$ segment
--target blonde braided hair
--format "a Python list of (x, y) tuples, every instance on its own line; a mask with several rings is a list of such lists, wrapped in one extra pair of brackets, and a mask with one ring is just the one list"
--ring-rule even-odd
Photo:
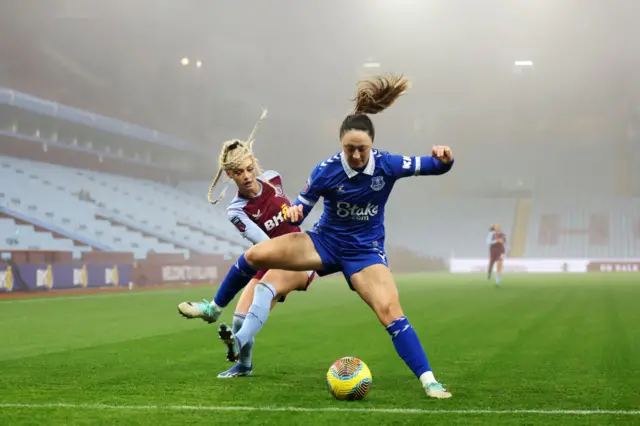
[(255, 139), (255, 135), (261, 122), (267, 116), (267, 110), (263, 109), (262, 113), (259, 119), (256, 123), (251, 133), (246, 141), (235, 139), (224, 142), (218, 161), (218, 170), (210, 186), (208, 193), (208, 201), (212, 204), (216, 204), (223, 199), (228, 188), (228, 183), (221, 192), (217, 199), (213, 199), (213, 190), (219, 182), (222, 176), (223, 171), (225, 171), (237, 168), (248, 158), (252, 158), (260, 176), (266, 181), (257, 160), (254, 156), (252, 149)]

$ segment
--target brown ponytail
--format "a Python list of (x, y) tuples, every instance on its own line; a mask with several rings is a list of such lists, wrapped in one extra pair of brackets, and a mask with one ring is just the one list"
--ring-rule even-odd
[(409, 86), (409, 80), (405, 79), (402, 75), (398, 76), (390, 74), (383, 76), (377, 76), (370, 79), (359, 82), (355, 98), (353, 99), (356, 103), (354, 114), (361, 115), (372, 114), (376, 114), (381, 112), (392, 105), (396, 100), (408, 90)]

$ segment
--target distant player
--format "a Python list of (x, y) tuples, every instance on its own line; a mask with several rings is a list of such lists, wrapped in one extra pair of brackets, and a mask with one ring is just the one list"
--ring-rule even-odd
[(489, 230), (490, 231), (486, 241), (489, 248), (489, 259), (487, 280), (491, 279), (494, 263), (496, 267), (496, 272), (495, 279), (496, 285), (500, 284), (503, 267), (503, 263), (505, 252), (506, 237), (504, 233), (502, 233), (499, 225), (497, 224), (491, 226)]
[[(219, 181), (223, 171), (237, 186), (237, 194), (227, 209), (227, 217), (240, 233), (253, 244), (292, 232), (299, 232), (300, 228), (285, 221), (283, 215), (283, 208), (291, 205), (285, 195), (280, 175), (274, 171), (261, 172), (257, 161), (252, 152), (251, 146), (255, 129), (247, 142), (232, 140), (224, 143), (219, 159), (219, 170), (209, 190), (208, 199), (214, 205), (223, 198), (225, 190), (216, 200), (212, 200), (212, 191)], [(246, 342), (239, 354), (234, 354), (230, 347), (227, 356), (230, 361), (239, 360), (232, 368), (219, 374), (218, 378), (249, 376), (253, 372), (252, 355), (255, 335), (262, 325), (254, 314), (260, 303), (253, 295), (256, 290), (266, 291), (274, 296), (269, 298), (268, 308), (273, 308), (276, 301), (282, 302), (288, 293), (295, 290), (306, 290), (316, 274), (312, 272), (297, 272), (278, 270), (262, 270), (257, 272), (239, 299), (234, 316), (232, 330)], [(200, 318), (208, 322), (214, 322), (217, 317), (214, 313), (215, 302), (183, 302), (178, 305), (179, 313), (188, 318)]]
[[(324, 210), (320, 220), (311, 231), (304, 233), (292, 233), (261, 242), (248, 250), (229, 271), (222, 283), (216, 299), (224, 303), (244, 286), (258, 270), (274, 268), (300, 271), (315, 270), (326, 274), (342, 272), (351, 287), (372, 309), (390, 336), (397, 353), (420, 381), (428, 396), (434, 398), (448, 398), (452, 396), (435, 378), (417, 334), (402, 310), (396, 285), (388, 266), (385, 250), (384, 210), (393, 186), (401, 178), (423, 175), (439, 175), (449, 172), (454, 162), (451, 149), (446, 146), (433, 146), (430, 156), (409, 157), (372, 149), (376, 131), (368, 115), (382, 112), (408, 89), (409, 82), (400, 76), (384, 76), (361, 82), (357, 90), (355, 111), (343, 120), (339, 132), (342, 151), (316, 165), (295, 204), (287, 210), (287, 220), (299, 226), (319, 200), (324, 197)], [(246, 344), (242, 337), (231, 333), (226, 341), (233, 344), (238, 353)], [(270, 310), (264, 305), (260, 314), (265, 321)]]

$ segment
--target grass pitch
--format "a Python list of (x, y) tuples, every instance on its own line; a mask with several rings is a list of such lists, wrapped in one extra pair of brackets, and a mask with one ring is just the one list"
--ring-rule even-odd
[[(274, 311), (266, 327), (259, 333), (254, 353), (254, 377), (219, 380), (215, 374), (229, 367), (214, 325), (181, 318), (176, 311), (177, 302), (212, 296), (216, 288), (200, 288), (6, 300), (0, 301), (0, 425), (217, 424), (372, 424), (397, 425), (437, 423), (474, 425), (527, 424), (640, 424), (640, 278), (637, 274), (539, 275), (506, 275), (501, 289), (477, 275), (432, 275), (399, 276), (397, 280), (405, 312), (423, 342), (436, 376), (454, 393), (453, 399), (440, 401), (427, 399), (418, 381), (396, 355), (389, 336), (366, 305), (339, 279), (316, 280), (308, 292), (293, 294)], [(373, 374), (373, 390), (363, 402), (338, 402), (326, 390), (325, 373), (334, 360), (346, 355), (358, 356), (368, 364)], [(223, 314), (224, 321), (231, 321), (232, 307)]]

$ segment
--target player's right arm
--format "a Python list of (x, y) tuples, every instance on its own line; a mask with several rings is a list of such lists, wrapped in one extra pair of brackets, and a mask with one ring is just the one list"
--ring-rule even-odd
[(246, 239), (250, 241), (254, 244), (257, 244), (263, 241), (270, 239), (268, 235), (254, 222), (247, 215), (242, 209), (230, 207), (227, 211), (227, 216), (230, 221), (242, 235)]
[(323, 195), (324, 191), (324, 180), (322, 177), (321, 173), (327, 163), (323, 162), (315, 167), (308, 179), (305, 186), (294, 203), (285, 212), (285, 220), (294, 225), (298, 226), (302, 224), (305, 218)]

